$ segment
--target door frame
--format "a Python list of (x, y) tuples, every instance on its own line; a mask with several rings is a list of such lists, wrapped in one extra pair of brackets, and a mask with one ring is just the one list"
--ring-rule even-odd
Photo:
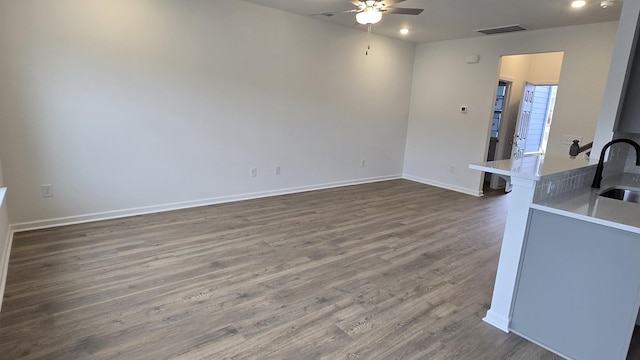
[[(496, 147), (496, 154), (499, 154), (499, 158), (503, 158), (504, 151), (506, 142), (507, 144), (510, 140), (507, 132), (507, 127), (503, 126), (508, 118), (511, 114), (510, 99), (512, 92), (513, 84), (515, 80), (507, 77), (499, 77), (498, 82), (502, 81), (509, 84), (503, 103), (502, 117), (500, 126), (498, 130), (498, 143)], [(497, 85), (496, 87), (496, 96), (497, 94)]]
[[(501, 160), (504, 158), (505, 144), (510, 143), (509, 137), (507, 133), (507, 127), (505, 125), (510, 114), (511, 107), (510, 106), (510, 98), (515, 79), (503, 76), (498, 76), (494, 97), (496, 99), (499, 82), (503, 82), (508, 83), (503, 102), (503, 107), (501, 119), (498, 131), (497, 143), (494, 154), (494, 160)], [(503, 178), (495, 174), (491, 174), (491, 179), (489, 185), (490, 189), (497, 189), (502, 188), (501, 181), (504, 182)], [(488, 137), (488, 141), (490, 141), (491, 135), (491, 129), (489, 129)]]

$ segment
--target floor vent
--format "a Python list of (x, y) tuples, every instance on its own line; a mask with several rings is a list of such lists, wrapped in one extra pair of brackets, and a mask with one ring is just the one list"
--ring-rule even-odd
[(514, 24), (516, 25), (511, 25), (492, 28), (475, 30), (477, 32), (479, 32), (488, 35), (513, 32), (528, 30), (527, 29), (518, 24)]

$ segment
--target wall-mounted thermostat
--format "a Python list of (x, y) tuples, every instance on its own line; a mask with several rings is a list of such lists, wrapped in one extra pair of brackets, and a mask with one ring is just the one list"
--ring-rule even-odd
[(463, 113), (467, 113), (468, 111), (468, 107), (463, 105), (463, 106), (460, 107), (460, 112)]

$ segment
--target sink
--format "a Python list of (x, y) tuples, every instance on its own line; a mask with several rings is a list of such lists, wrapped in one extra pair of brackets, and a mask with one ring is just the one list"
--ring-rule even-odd
[(601, 196), (622, 201), (640, 204), (640, 189), (635, 188), (621, 187), (613, 187), (604, 190), (598, 194)]

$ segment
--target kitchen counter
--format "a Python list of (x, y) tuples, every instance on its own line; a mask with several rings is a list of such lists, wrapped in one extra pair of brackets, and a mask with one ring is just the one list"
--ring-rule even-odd
[(560, 172), (584, 167), (589, 165), (589, 161), (582, 156), (572, 159), (567, 156), (535, 155), (527, 155), (519, 160), (514, 160), (510, 159), (471, 164), (469, 166), (470, 169), (478, 170), (495, 174), (537, 181), (543, 176), (549, 175)]
[(546, 348), (567, 359), (594, 360), (610, 359), (625, 360), (638, 312), (638, 300), (640, 285), (640, 236), (635, 233), (534, 209), (530, 213), (528, 227), (522, 252), (511, 317), (510, 329), (515, 333)]
[[(596, 166), (590, 166), (586, 158), (578, 156), (575, 160), (565, 156), (550, 156), (530, 155), (518, 160), (504, 160), (473, 164), (469, 168), (508, 177), (512, 190), (510, 195), (507, 216), (493, 294), (490, 308), (483, 320), (505, 332), (509, 332), (514, 299), (529, 221), (531, 209), (538, 210), (564, 216), (568, 222), (573, 218), (583, 220), (608, 227), (613, 231), (621, 230), (640, 235), (640, 205), (598, 196), (599, 190), (592, 190), (590, 186)], [(603, 189), (615, 185), (628, 185), (640, 187), (639, 175), (603, 179)]]
[[(515, 333), (567, 358), (582, 359), (625, 359), (635, 326), (640, 324), (638, 309), (640, 278), (640, 204), (603, 197), (598, 194), (612, 187), (640, 188), (640, 174), (625, 173), (603, 178), (600, 189), (591, 188), (590, 183), (553, 195), (531, 203), (519, 264), (515, 290), (510, 315), (509, 329)], [(548, 178), (543, 178), (538, 188), (547, 196)], [(554, 294), (554, 297), (544, 297), (539, 294)]]
[[(561, 215), (640, 234), (640, 204), (631, 203), (599, 196), (599, 192), (613, 186), (624, 186), (640, 188), (640, 174), (623, 174), (622, 175), (603, 179), (601, 189), (593, 189), (587, 186), (565, 192), (542, 201), (530, 203), (531, 208), (549, 212)], [(550, 156), (530, 155), (524, 157), (521, 161), (503, 160), (468, 165), (473, 169), (526, 180), (538, 181), (544, 176), (588, 166), (588, 160), (579, 156), (575, 159), (571, 159), (567, 156)]]
[(640, 204), (630, 203), (597, 195), (602, 191), (614, 186), (640, 187), (640, 175), (634, 174), (624, 174), (616, 178), (604, 178), (600, 189), (594, 189), (590, 187), (579, 188), (536, 203), (531, 204), (531, 208), (549, 212), (614, 228), (640, 234)]

